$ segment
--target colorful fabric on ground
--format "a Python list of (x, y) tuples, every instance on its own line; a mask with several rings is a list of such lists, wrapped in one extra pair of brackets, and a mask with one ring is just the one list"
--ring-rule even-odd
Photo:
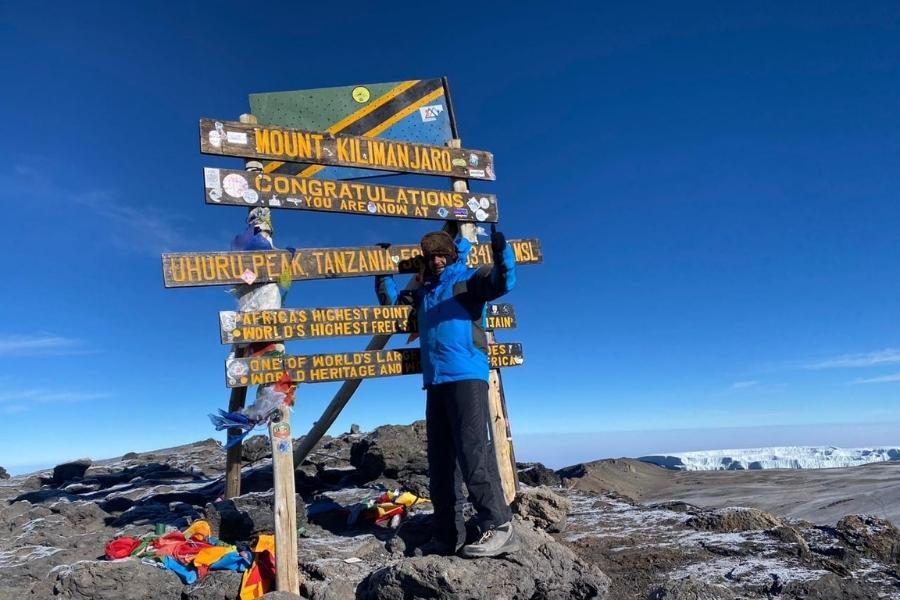
[(244, 572), (239, 598), (243, 600), (253, 600), (274, 589), (275, 579), (275, 546), (274, 535), (260, 535), (259, 539), (254, 547), (254, 560), (250, 568)]
[(108, 543), (105, 548), (105, 554), (108, 559), (113, 560), (129, 557), (133, 551), (141, 545), (141, 540), (131, 537), (121, 537), (113, 540)]
[(168, 569), (176, 573), (182, 580), (185, 584), (189, 585), (195, 583), (198, 578), (197, 572), (193, 569), (181, 564), (174, 558), (170, 556), (164, 556), (162, 560), (163, 565)]
[(188, 527), (183, 533), (186, 539), (195, 539), (195, 536), (199, 535), (202, 537), (197, 541), (205, 541), (211, 536), (211, 529), (208, 523), (204, 520), (197, 520)]

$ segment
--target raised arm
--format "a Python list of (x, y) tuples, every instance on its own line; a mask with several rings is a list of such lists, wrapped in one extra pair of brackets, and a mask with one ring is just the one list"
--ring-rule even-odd
[(470, 280), (468, 288), (475, 294), (479, 301), (487, 302), (499, 298), (513, 289), (516, 282), (516, 272), (515, 257), (511, 247), (507, 243), (503, 233), (496, 231), (496, 227), (492, 225), (491, 243), (493, 259), (493, 267), (483, 267), (477, 270)]

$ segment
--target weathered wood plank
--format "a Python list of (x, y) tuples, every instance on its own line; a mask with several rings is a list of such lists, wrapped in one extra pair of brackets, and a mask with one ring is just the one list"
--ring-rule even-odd
[(498, 208), (494, 194), (468, 193), (384, 185), (373, 183), (308, 178), (292, 175), (213, 168), (204, 168), (205, 200), (207, 204), (248, 207), (265, 206), (272, 208), (332, 212), (363, 215), (440, 220), (498, 222)]
[(206, 154), (352, 167), (483, 180), (495, 180), (493, 155), (486, 151), (427, 145), (377, 138), (307, 131), (283, 127), (244, 124), (238, 122), (200, 119), (200, 151)]
[[(220, 335), (223, 344), (269, 341), (288, 341), (348, 336), (411, 333), (417, 332), (418, 322), (411, 307), (399, 305), (375, 306), (310, 308), (269, 310), (252, 312), (219, 311)], [(500, 328), (507, 329), (516, 327), (515, 311), (511, 304), (488, 304), (485, 324), (489, 330)]]
[[(387, 249), (376, 246), (360, 247), (299, 249), (293, 254), (284, 250), (241, 252), (162, 253), (162, 264), (165, 287), (184, 287), (268, 282), (277, 281), (282, 273), (290, 271), (293, 280), (321, 279), (389, 274), (417, 273), (419, 268), (421, 248), (417, 245), (393, 245)], [(542, 263), (541, 243), (538, 239), (510, 240), (518, 264), (527, 265)], [(491, 244), (483, 243), (473, 246), (467, 264), (471, 267), (492, 264)]]
[[(418, 348), (366, 351), (310, 355), (265, 356), (246, 358), (233, 358), (226, 361), (226, 386), (231, 387), (274, 383), (286, 372), (295, 383), (316, 383), (356, 379), (396, 376), (421, 373), (420, 352)], [(524, 358), (521, 343), (498, 343), (489, 345), (489, 360), (491, 368), (511, 367), (523, 364)]]

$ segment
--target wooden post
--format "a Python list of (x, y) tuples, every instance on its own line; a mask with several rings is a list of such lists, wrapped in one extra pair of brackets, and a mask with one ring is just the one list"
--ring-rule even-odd
[[(229, 448), (226, 455), (226, 475), (225, 498), (232, 498), (240, 495), (241, 481), (242, 451), (242, 444), (239, 443)], [(246, 386), (232, 389), (229, 402), (228, 411), (233, 412), (238, 411), (245, 407), (247, 391)], [(245, 171), (262, 171), (262, 165), (257, 161), (245, 161)], [(257, 121), (255, 116), (250, 114), (241, 114), (240, 119), (241, 123), (255, 124)], [(242, 431), (238, 428), (230, 428), (227, 435), (228, 440), (241, 435)], [(242, 353), (235, 344), (233, 348), (236, 357), (240, 357)]]
[(280, 412), (279, 419), (273, 419), (269, 425), (273, 466), (276, 576), (276, 590), (299, 594), (299, 576), (297, 546), (297, 527), (294, 467), (289, 409), (285, 407)]
[[(276, 590), (299, 594), (299, 576), (297, 550), (296, 502), (292, 440), (290, 421), (290, 408), (286, 406), (279, 410), (269, 423), (269, 432), (272, 458), (273, 478), (273, 505), (275, 529)], [(261, 297), (264, 306), (257, 306), (256, 309), (281, 309), (281, 293), (274, 291), (269, 294), (260, 294), (257, 303)], [(274, 283), (267, 283), (260, 286), (249, 286), (249, 291), (238, 301), (244, 311), (243, 301), (248, 300), (251, 294), (259, 288), (265, 286), (278, 286)], [(241, 446), (237, 445), (237, 475), (234, 489), (238, 496), (240, 492), (240, 452)], [(248, 171), (262, 171), (262, 164), (257, 161), (247, 161), (244, 169)], [(254, 124), (258, 121), (255, 116), (250, 114), (243, 114), (240, 118), (241, 123)], [(261, 234), (273, 242), (272, 236), (261, 230)], [(246, 396), (246, 386), (243, 390), (244, 400)]]
[[(508, 423), (505, 401), (499, 369), (491, 369), (489, 373), (489, 414), (493, 444), (505, 499), (509, 504), (514, 500), (518, 486), (518, 480), (513, 456), (512, 439)], [(475, 224), (468, 222), (459, 223), (460, 235), (472, 243), (477, 243)], [(453, 179), (453, 186), (455, 192), (468, 192), (468, 182), (463, 179)], [(450, 147), (461, 148), (461, 140), (457, 138), (450, 141)], [(486, 331), (487, 343), (494, 343), (494, 335), (493, 331)]]

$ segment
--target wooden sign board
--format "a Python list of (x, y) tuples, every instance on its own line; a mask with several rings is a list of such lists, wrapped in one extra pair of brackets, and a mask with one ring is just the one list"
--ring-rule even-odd
[[(420, 352), (418, 348), (403, 348), (405, 349), (364, 351), (341, 353), (305, 355), (265, 356), (246, 358), (231, 358), (226, 361), (226, 386), (239, 387), (277, 382), (286, 373), (295, 383), (314, 383), (404, 375), (421, 373)], [(525, 363), (521, 343), (489, 344), (489, 361), (491, 368), (513, 367)]]
[[(283, 272), (290, 271), (293, 280), (302, 280), (412, 273), (419, 272), (420, 245), (394, 245), (386, 249), (376, 246), (359, 247), (298, 249), (293, 255), (285, 250), (239, 252), (162, 253), (162, 264), (165, 287), (184, 287), (268, 282), (277, 281)], [(509, 240), (518, 265), (538, 264), (542, 262), (541, 244), (538, 239)], [(473, 246), (468, 258), (469, 268), (493, 263), (490, 243), (481, 243)]]
[[(269, 341), (283, 341), (365, 335), (386, 335), (417, 332), (417, 323), (411, 306), (390, 305), (378, 306), (284, 309), (249, 312), (223, 311), (219, 313), (221, 342), (227, 344)], [(514, 328), (516, 324), (515, 312), (512, 304), (487, 304), (486, 325), (488, 330)]]
[(205, 200), (207, 204), (249, 207), (262, 206), (273, 208), (440, 220), (498, 222), (496, 197), (492, 194), (486, 194), (403, 187), (348, 181), (316, 179), (283, 174), (212, 168), (204, 168)]
[(281, 127), (246, 124), (238, 122), (200, 119), (200, 152), (207, 154), (337, 166), (356, 167), (389, 171), (444, 176), (463, 179), (495, 180), (493, 155), (487, 151), (451, 148), (361, 136), (339, 135)]
[[(274, 125), (314, 131), (326, 131), (330, 133), (384, 138), (431, 145), (444, 146), (453, 138), (443, 81), (439, 78), (376, 83), (363, 83), (347, 86), (252, 94), (249, 97), (251, 112), (262, 125)], [(265, 171), (331, 179), (355, 179), (385, 175), (390, 173), (368, 169), (332, 167), (274, 161), (265, 165)]]

